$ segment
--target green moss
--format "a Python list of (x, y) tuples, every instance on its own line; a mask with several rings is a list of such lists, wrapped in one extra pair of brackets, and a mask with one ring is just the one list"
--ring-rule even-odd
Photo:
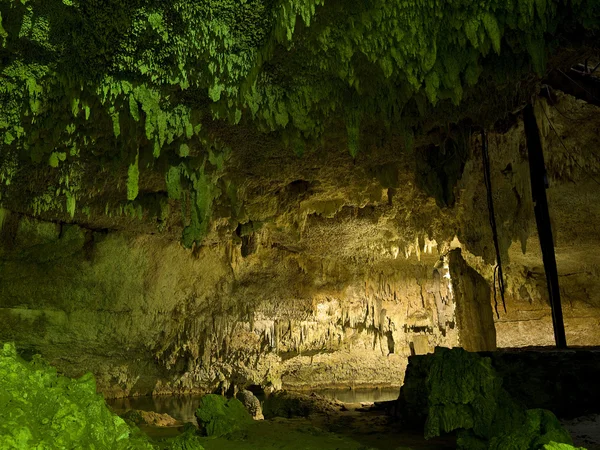
[(510, 448), (519, 448), (537, 450), (542, 449), (551, 442), (555, 442), (571, 445), (572, 441), (570, 435), (561, 425), (557, 418), (550, 411), (538, 409), (527, 411), (525, 420), (517, 426), (498, 436), (494, 436), (490, 441), (489, 446), (489, 450), (500, 450)]
[(213, 394), (203, 396), (196, 412), (196, 417), (201, 428), (207, 436), (222, 436), (242, 429), (253, 422), (252, 418), (241, 402), (235, 398), (227, 400), (225, 397)]
[(57, 371), (35, 356), (30, 364), (18, 357), (14, 344), (5, 344), (0, 351), (0, 399), (0, 447), (21, 449), (34, 448), (92, 448), (115, 449), (153, 449), (146, 439), (135, 434), (122, 419), (110, 412), (101, 395), (97, 394), (95, 381), (92, 375), (88, 374), (76, 380), (57, 375)]
[(514, 402), (502, 387), (502, 380), (491, 364), (491, 360), (458, 348), (454, 349), (436, 348), (427, 376), (428, 414), (424, 435), (429, 438), (458, 429), (458, 448), (499, 450), (509, 448), (539, 450), (551, 442), (572, 444), (570, 435), (550, 411), (538, 409), (526, 410)]
[(2, 230), (5, 222), (10, 212), (0, 206), (0, 233), (2, 233)]
[(571, 445), (567, 444), (554, 442), (550, 442), (550, 443), (543, 446), (544, 450), (586, 450), (583, 448), (577, 447), (577, 448)]
[(127, 189), (127, 200), (134, 200), (137, 198), (139, 190), (139, 154), (137, 154), (134, 162), (130, 165), (128, 170)]
[(173, 450), (204, 450), (204, 448), (201, 444), (201, 439), (198, 435), (198, 430), (193, 425), (187, 424), (184, 433), (173, 439), (169, 442), (166, 448)]

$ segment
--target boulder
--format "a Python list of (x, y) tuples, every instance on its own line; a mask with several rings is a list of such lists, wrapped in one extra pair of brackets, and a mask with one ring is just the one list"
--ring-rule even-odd
[(242, 429), (252, 422), (252, 417), (241, 402), (237, 398), (227, 399), (222, 396), (214, 394), (209, 394), (201, 398), (199, 407), (196, 411), (196, 415), (199, 427), (204, 434), (208, 436), (222, 436)]
[(262, 411), (262, 407), (258, 399), (251, 391), (247, 390), (241, 390), (236, 394), (236, 398), (241, 402), (253, 418), (255, 420), (263, 420), (264, 416)]
[(130, 422), (137, 426), (144, 424), (160, 427), (181, 426), (181, 423), (166, 413), (158, 413), (153, 411), (131, 410), (120, 416), (127, 422)]
[[(412, 406), (411, 410), (421, 416), (426, 416), (425, 435), (427, 439), (457, 430), (457, 448), (468, 450), (480, 449), (499, 450), (512, 448), (519, 449), (542, 450), (546, 446), (561, 444), (572, 445), (571, 437), (551, 411), (540, 409), (527, 409), (514, 399), (503, 387), (503, 379), (494, 368), (490, 358), (458, 348), (450, 349), (437, 347), (433, 355), (427, 355), (427, 364), (423, 364), (426, 375), (422, 384), (407, 383), (402, 389), (401, 396), (405, 398), (405, 406)], [(412, 405), (407, 401), (418, 396), (422, 396), (422, 400)], [(416, 393), (409, 392), (417, 387)]]
[(110, 411), (101, 395), (97, 394), (95, 378), (89, 373), (77, 379), (72, 379), (59, 375), (56, 370), (40, 358), (35, 356), (30, 363), (18, 356), (15, 344), (0, 344), (0, 449), (29, 449), (72, 448), (128, 450), (152, 450), (153, 448), (147, 438), (128, 426), (125, 421)]
[(314, 394), (309, 395), (285, 391), (276, 391), (268, 396), (263, 405), (263, 412), (266, 419), (270, 419), (274, 417), (292, 418), (293, 417), (307, 417), (312, 414), (322, 414), (340, 410), (341, 406), (335, 402), (324, 398)]
[(191, 424), (186, 424), (185, 428), (183, 433), (167, 442), (167, 447), (163, 450), (204, 450), (204, 448), (200, 442), (200, 438), (198, 434), (198, 430)]

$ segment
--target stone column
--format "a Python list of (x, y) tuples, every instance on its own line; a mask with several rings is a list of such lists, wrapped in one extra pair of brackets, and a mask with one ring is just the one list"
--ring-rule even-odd
[(456, 306), (455, 312), (460, 344), (465, 350), (473, 352), (496, 350), (496, 334), (493, 316), (493, 312), (490, 300), (490, 287), (487, 281), (475, 270), (467, 264), (463, 257), (460, 249), (455, 249), (449, 253), (449, 265), (454, 299)]

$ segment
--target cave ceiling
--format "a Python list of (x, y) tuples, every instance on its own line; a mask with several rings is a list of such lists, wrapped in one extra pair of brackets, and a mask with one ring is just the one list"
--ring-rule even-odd
[[(286, 0), (137, 2), (114, 0), (105, 2), (1, 0), (0, 7), (0, 205), (15, 212), (61, 222), (77, 222), (91, 228), (164, 233), (191, 247), (227, 236), (244, 241), (246, 235), (269, 222), (277, 231), (277, 221), (294, 224), (299, 234), (309, 216), (322, 220), (339, 213), (348, 217), (372, 203), (391, 206), (398, 189), (404, 186), (401, 202), (406, 205), (404, 229), (422, 225), (425, 215), (435, 226), (437, 207), (453, 206), (453, 189), (470, 155), (471, 126), (491, 126), (507, 119), (539, 89), (540, 80), (554, 68), (566, 68), (585, 57), (594, 46), (600, 14), (595, 1), (515, 0), (440, 2)], [(279, 244), (293, 250), (295, 245), (287, 234)], [(363, 220), (378, 223), (368, 212)], [(419, 155), (414, 148), (424, 148), (426, 156)]]

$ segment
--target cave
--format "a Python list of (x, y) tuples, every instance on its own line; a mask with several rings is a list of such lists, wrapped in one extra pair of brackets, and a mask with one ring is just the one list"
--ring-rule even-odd
[(294, 0), (185, 0), (165, 1), (0, 0), (0, 449), (446, 449), (600, 450), (600, 263), (600, 77), (600, 1), (516, 0), (443, 2)]

